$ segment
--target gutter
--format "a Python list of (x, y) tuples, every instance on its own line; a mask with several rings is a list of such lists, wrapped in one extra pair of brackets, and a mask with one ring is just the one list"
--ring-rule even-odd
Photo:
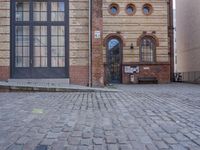
[(169, 19), (169, 26), (168, 30), (170, 39), (170, 80), (173, 81), (174, 69), (174, 24), (173, 20), (174, 22), (173, 16), (174, 18), (173, 7), (173, 0), (169, 0), (168, 5), (169, 12), (168, 13), (169, 17), (168, 15)]
[(89, 66), (88, 70), (89, 86), (90, 87), (92, 87), (92, 48), (91, 44), (92, 38), (91, 39), (92, 35), (92, 0), (88, 0), (89, 7), (88, 9), (88, 13), (89, 17), (88, 18), (89, 27), (88, 31), (89, 29), (88, 36), (88, 46), (89, 50), (88, 57), (88, 68)]

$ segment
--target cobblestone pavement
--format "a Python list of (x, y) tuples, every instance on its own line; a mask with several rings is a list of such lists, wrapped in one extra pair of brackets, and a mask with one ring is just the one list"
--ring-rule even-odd
[(116, 85), (117, 88), (122, 90), (122, 92), (114, 93), (115, 92), (77, 93), (0, 93), (0, 150), (46, 150), (44, 149), (53, 150), (188, 150), (200, 150), (200, 85), (184, 84), (168, 84), (166, 85)]

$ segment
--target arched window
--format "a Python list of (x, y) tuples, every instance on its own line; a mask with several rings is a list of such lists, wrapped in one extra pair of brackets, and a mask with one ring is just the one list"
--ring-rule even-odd
[(152, 5), (148, 4), (144, 4), (142, 10), (144, 15), (148, 15), (147, 16), (152, 14), (153, 10), (153, 9)]
[(151, 38), (153, 37), (146, 36), (148, 37), (143, 37), (140, 42), (140, 56), (141, 54), (140, 58), (141, 62), (155, 62), (155, 58), (156, 48), (155, 39)]

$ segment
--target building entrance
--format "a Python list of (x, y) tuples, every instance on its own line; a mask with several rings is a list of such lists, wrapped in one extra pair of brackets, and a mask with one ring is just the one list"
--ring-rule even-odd
[(121, 56), (122, 52), (121, 54), (122, 48), (121, 43), (117, 38), (113, 38), (109, 40), (107, 46), (107, 78), (109, 83), (121, 83)]

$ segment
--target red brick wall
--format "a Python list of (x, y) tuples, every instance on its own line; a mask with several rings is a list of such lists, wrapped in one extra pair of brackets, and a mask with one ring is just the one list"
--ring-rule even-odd
[(0, 66), (0, 80), (6, 80), (10, 78), (10, 67), (8, 67)]
[[(95, 86), (103, 86), (104, 84), (104, 72), (103, 55), (103, 49), (102, 51), (103, 41), (102, 36), (103, 30), (103, 26), (102, 9), (102, 1), (97, 0), (93, 0), (92, 3), (92, 39), (92, 85)], [(95, 36), (95, 31), (100, 31), (101, 35), (101, 37), (96, 39)]]
[[(158, 64), (154, 65), (138, 65), (140, 69), (139, 73), (135, 74), (134, 73), (135, 79), (136, 84), (137, 82), (137, 78), (140, 77), (155, 77), (157, 78), (159, 83), (169, 83), (170, 81), (170, 65), (168, 64)], [(129, 74), (125, 74), (124, 71), (124, 66), (123, 69), (123, 83), (125, 84), (127, 84), (131, 83), (130, 80), (130, 76)], [(143, 68), (146, 67), (146, 69)], [(150, 69), (147, 69), (148, 68)]]
[(88, 67), (86, 66), (70, 66), (70, 73), (69, 71), (70, 75), (70, 84), (75, 84), (87, 86), (88, 84)]

